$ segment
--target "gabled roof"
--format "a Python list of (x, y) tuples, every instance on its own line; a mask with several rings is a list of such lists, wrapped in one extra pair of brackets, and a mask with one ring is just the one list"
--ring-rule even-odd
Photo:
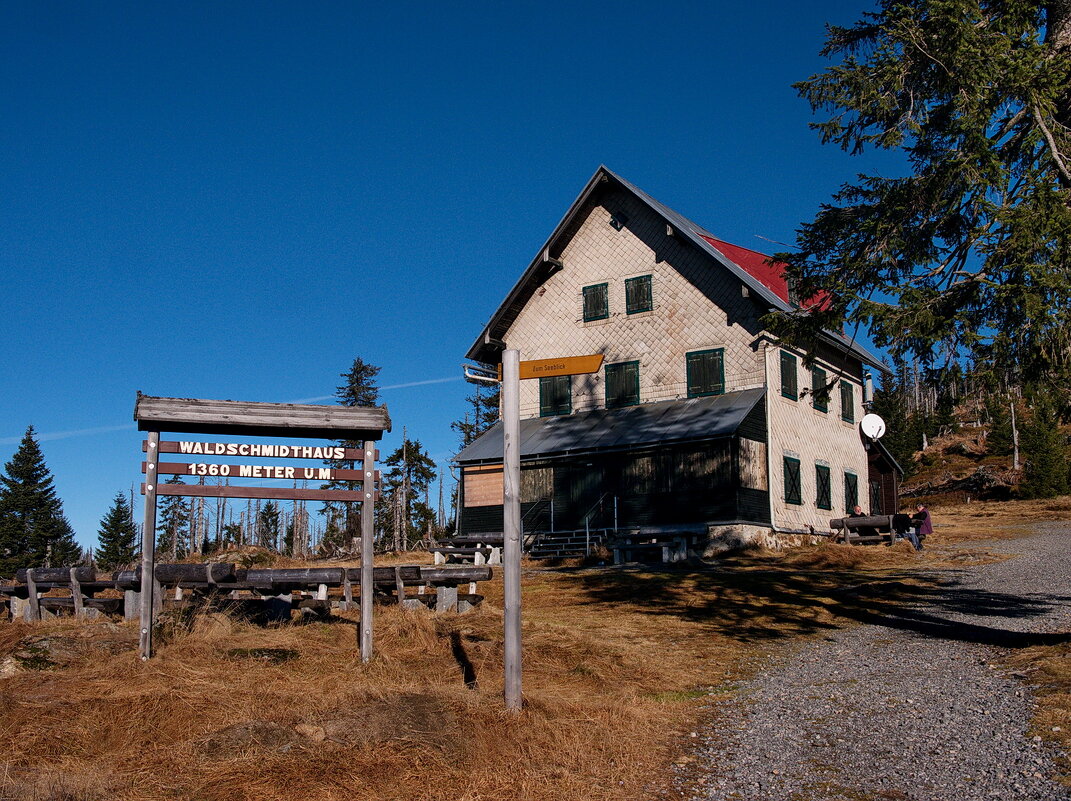
[[(554, 417), (531, 418), (520, 421), (520, 457), (548, 457), (632, 449), (646, 445), (717, 439), (732, 436), (765, 393), (765, 389), (757, 388), (708, 397), (650, 403), (610, 410), (601, 409)], [(502, 423), (498, 422), (460, 452), (454, 461), (462, 464), (495, 463), (503, 459)]]
[[(542, 283), (562, 267), (556, 259), (570, 235), (580, 213), (595, 192), (604, 184), (609, 183), (627, 191), (665, 220), (675, 233), (693, 244), (720, 264), (746, 286), (754, 299), (773, 310), (788, 312), (794, 309), (788, 298), (787, 283), (776, 266), (769, 264), (767, 255), (719, 240), (709, 232), (660, 202), (604, 166), (600, 166), (544, 244), (539, 253), (501, 304), (467, 353), (467, 358), (480, 362), (495, 363), (500, 359), (496, 342), (501, 341), (525, 305)], [(828, 343), (878, 369), (888, 372), (879, 358), (840, 333), (824, 331)]]

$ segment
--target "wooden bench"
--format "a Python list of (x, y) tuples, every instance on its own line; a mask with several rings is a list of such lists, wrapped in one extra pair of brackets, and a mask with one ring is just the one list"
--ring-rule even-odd
[[(344, 611), (354, 608), (354, 584), (360, 590), (360, 568), (332, 567), (241, 570), (229, 564), (160, 564), (155, 571), (157, 589), (154, 593), (154, 605), (162, 610), (165, 599), (174, 603), (187, 601), (187, 594), (238, 600), (248, 593), (246, 600), (273, 600), (278, 607), (299, 608), (303, 601), (316, 600), (332, 606), (329, 590), (340, 590), (340, 597), (333, 604)], [(16, 576), (22, 583), (0, 585), (0, 596), (10, 599), (11, 615), (29, 620), (42, 620), (42, 608), (47, 612), (71, 608), (78, 617), (87, 617), (87, 610), (117, 614), (120, 607), (128, 620), (137, 618), (140, 608), (141, 569), (113, 572), (110, 581), (100, 581), (92, 568), (19, 570)], [(451, 566), (400, 565), (373, 567), (373, 593), (400, 603), (407, 602), (406, 587), (416, 587), (418, 597), (433, 588), (436, 610), (469, 608), (483, 598), (476, 595), (477, 582), (491, 580), (493, 570), (487, 565)], [(93, 599), (92, 594), (105, 588), (124, 592), (124, 599)], [(70, 590), (69, 598), (44, 598), (42, 594), (56, 588)], [(467, 602), (459, 603), (458, 586), (468, 584)]]
[(449, 545), (430, 548), (429, 552), (433, 553), (435, 565), (441, 565), (451, 561), (464, 562), (470, 562), (476, 565), (491, 564), (501, 564), (501, 548), (496, 546), (480, 547), (458, 547)]
[[(855, 545), (879, 544), (884, 543), (892, 546), (901, 531), (906, 529), (909, 518), (905, 515), (868, 515), (864, 516), (848, 516), (829, 520), (831, 529), (841, 531), (835, 535), (833, 540)], [(901, 528), (896, 528), (899, 521)], [(897, 522), (896, 518), (904, 518)]]
[(633, 560), (636, 553), (659, 553), (662, 563), (673, 563), (686, 560), (688, 555), (688, 542), (686, 537), (677, 535), (668, 536), (662, 535), (639, 535), (639, 537), (648, 541), (635, 542), (632, 537), (619, 537), (610, 544), (613, 555), (613, 561), (616, 566)]

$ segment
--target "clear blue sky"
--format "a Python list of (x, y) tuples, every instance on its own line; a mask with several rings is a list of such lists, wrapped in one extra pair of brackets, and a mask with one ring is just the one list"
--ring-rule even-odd
[(356, 355), (382, 367), (381, 383), (395, 426), (383, 450), (398, 446), (403, 425), (442, 463), (457, 449), (450, 422), (465, 414), (459, 364), (469, 345), (600, 162), (728, 241), (766, 251), (779, 249), (756, 236), (787, 242), (839, 185), (869, 164), (818, 143), (809, 108), (789, 85), (819, 70), (825, 22), (850, 23), (871, 6), (866, 1), (760, 2), (746, 3), (197, 3), (6, 3), (0, 6), (0, 281), (4, 307), (0, 320), (0, 463), (8, 461), (27, 425), (33, 423), (79, 541), (89, 546), (114, 493), (139, 480), (140, 437), (131, 424), (135, 393), (265, 401), (327, 400)]

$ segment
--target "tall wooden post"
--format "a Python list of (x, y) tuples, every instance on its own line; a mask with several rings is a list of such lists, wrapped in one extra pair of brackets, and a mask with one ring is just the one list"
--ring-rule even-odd
[(148, 660), (152, 655), (152, 639), (155, 580), (154, 574), (157, 483), (160, 435), (158, 431), (149, 431), (147, 437), (145, 503), (142, 544), (142, 568), (140, 602), (140, 625), (139, 652), (142, 660)]
[(520, 577), (521, 543), (519, 431), (519, 350), (508, 349), (503, 352), (501, 393), (502, 401), (504, 478), (503, 482), (504, 582), (505, 607), (504, 620), (504, 695), (506, 708), (517, 711), (522, 707), (521, 632), (521, 600)]
[(369, 663), (373, 652), (373, 561), (374, 557), (373, 550), (375, 492), (374, 470), (375, 441), (364, 441), (363, 446), (364, 453), (363, 464), (363, 498), (361, 516), (361, 545), (360, 602), (361, 615), (360, 622), (360, 652), (362, 662)]

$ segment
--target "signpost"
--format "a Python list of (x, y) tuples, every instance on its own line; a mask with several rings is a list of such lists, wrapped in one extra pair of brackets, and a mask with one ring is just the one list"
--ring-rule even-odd
[[(142, 448), (146, 455), (142, 468), (144, 475), (145, 512), (143, 533), (139, 653), (144, 661), (152, 657), (152, 633), (154, 620), (156, 503), (157, 495), (355, 502), (361, 504), (361, 615), (360, 648), (362, 662), (369, 662), (372, 652), (373, 510), (377, 478), (375, 441), (392, 427), (386, 407), (319, 406), (151, 397), (138, 394), (134, 414), (140, 430), (149, 432)], [(330, 490), (224, 485), (158, 484), (159, 474), (307, 481), (345, 480), (361, 484), (359, 489)], [(264, 437), (303, 437), (364, 442), (361, 448), (292, 444), (260, 444), (212, 442), (160, 441), (160, 431)], [(310, 459), (360, 462), (360, 469), (228, 464), (207, 461), (160, 463), (160, 452), (197, 456)]]
[[(520, 361), (518, 349), (505, 349), (498, 375), (502, 389), (503, 459), (503, 566), (505, 609), (504, 616), (504, 698), (507, 709), (518, 710), (522, 707), (520, 560), (521, 556), (520, 467), (520, 402), (519, 398), (520, 380), (598, 372), (604, 359), (603, 354), (525, 361)], [(471, 373), (466, 368), (466, 376), (485, 381), (495, 381), (493, 377)]]

